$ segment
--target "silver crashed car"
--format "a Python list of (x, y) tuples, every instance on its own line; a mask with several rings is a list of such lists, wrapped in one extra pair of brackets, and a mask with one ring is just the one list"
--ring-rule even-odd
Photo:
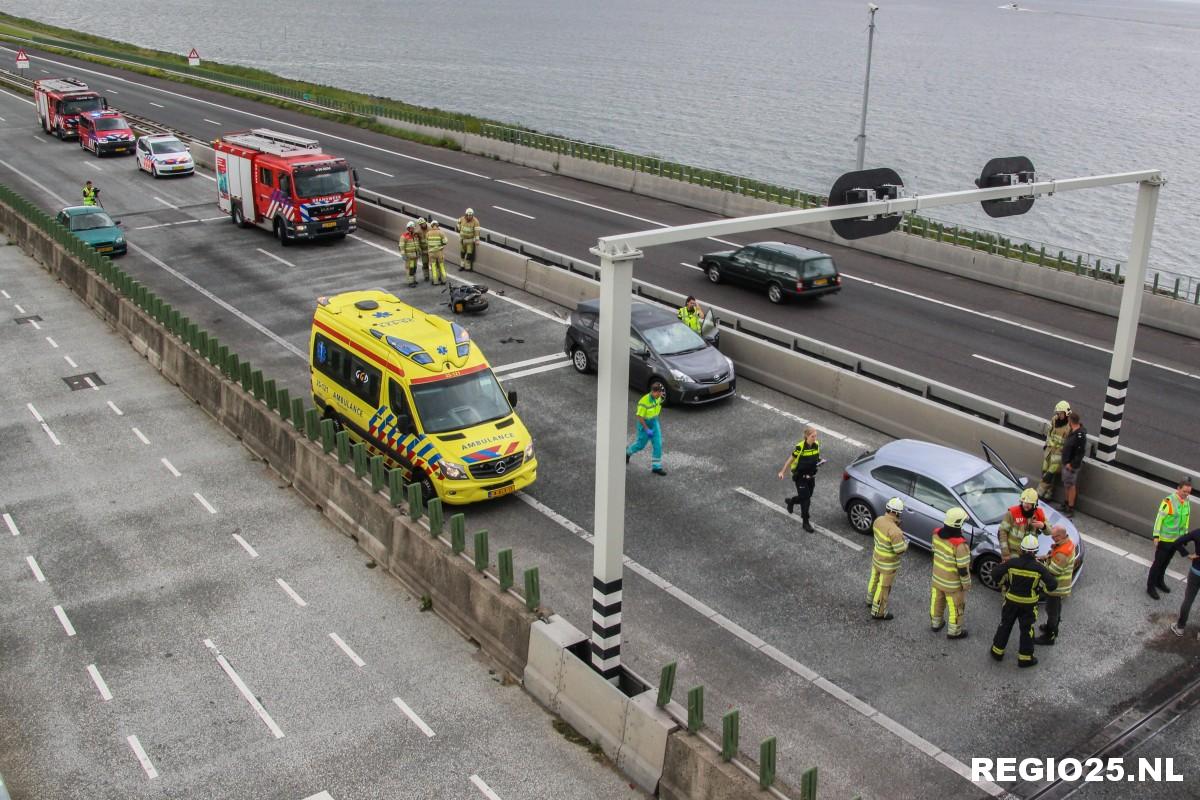
[[(989, 446), (982, 444), (986, 460), (952, 448), (916, 440), (898, 440), (860, 456), (844, 470), (840, 487), (840, 503), (851, 525), (859, 534), (870, 535), (874, 519), (884, 513), (885, 502), (896, 495), (906, 504), (901, 524), (907, 540), (929, 551), (934, 530), (942, 525), (946, 510), (955, 506), (963, 507), (970, 519), (963, 527), (972, 551), (972, 565), (985, 587), (999, 589), (991, 573), (1000, 562), (999, 527), (1007, 509), (1016, 504), (1029, 479), (1018, 478)], [(1064, 525), (1077, 550), (1076, 581), (1081, 573), (1084, 553), (1079, 534), (1072, 522), (1045, 503), (1041, 504), (1049, 526)], [(1039, 555), (1046, 556), (1053, 542), (1047, 532), (1040, 537)]]

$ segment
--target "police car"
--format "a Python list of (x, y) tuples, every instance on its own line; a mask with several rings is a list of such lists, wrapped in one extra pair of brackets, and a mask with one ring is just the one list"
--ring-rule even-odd
[(173, 135), (167, 134), (142, 135), (137, 141), (136, 150), (136, 160), (138, 169), (148, 172), (155, 178), (166, 175), (194, 175), (195, 164), (187, 146)]

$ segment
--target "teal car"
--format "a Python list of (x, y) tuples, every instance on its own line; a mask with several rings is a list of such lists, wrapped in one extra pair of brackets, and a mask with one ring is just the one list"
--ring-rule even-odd
[(98, 252), (112, 256), (121, 255), (127, 253), (127, 246), (124, 234), (120, 228), (121, 222), (113, 220), (103, 208), (98, 206), (75, 206), (65, 208), (57, 214), (57, 220), (84, 242), (94, 247)]

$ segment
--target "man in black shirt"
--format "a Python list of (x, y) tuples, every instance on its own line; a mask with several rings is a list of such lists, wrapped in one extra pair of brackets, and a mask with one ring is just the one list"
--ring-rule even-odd
[(1087, 447), (1086, 430), (1081, 424), (1081, 419), (1078, 413), (1073, 411), (1068, 417), (1069, 430), (1064, 443), (1062, 453), (1062, 480), (1066, 495), (1066, 499), (1062, 507), (1063, 513), (1069, 518), (1073, 517), (1077, 490), (1077, 479)]
[(1175, 543), (1175, 552), (1187, 556), (1187, 544), (1192, 543), (1194, 553), (1190, 555), (1191, 563), (1187, 578), (1187, 583), (1178, 621), (1171, 625), (1172, 632), (1178, 636), (1183, 636), (1193, 602), (1200, 589), (1200, 527), (1177, 539)]

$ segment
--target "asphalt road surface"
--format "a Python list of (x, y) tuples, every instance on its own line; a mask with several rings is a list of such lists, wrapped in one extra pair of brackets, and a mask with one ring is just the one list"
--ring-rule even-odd
[[(1098, 433), (1115, 327), (1113, 318), (861, 252), (774, 230), (717, 241), (705, 240), (651, 249), (634, 268), (639, 278), (922, 375), (1030, 413), (1048, 416), (1057, 401), (1068, 398), (1093, 433)], [(587, 261), (598, 236), (713, 219), (711, 214), (481, 157), (432, 148), (246, 100), (57, 56), (40, 57), (32, 50), (31, 78), (73, 74), (107, 94), (112, 105), (157, 120), (202, 139), (247, 127), (272, 126), (319, 138), (329, 151), (348, 157), (370, 189), (455, 217), (468, 205), (476, 209), (485, 227)], [(1200, 341), (1142, 327), (1139, 335), (1121, 439), (1123, 445), (1181, 465), (1195, 465), (1200, 433), (1178, 422), (1200, 385)], [(743, 288), (711, 285), (695, 267), (703, 253), (766, 238), (801, 243), (832, 253), (846, 276), (845, 289), (836, 296), (778, 307)], [(37, 129), (32, 109), (13, 110), (9, 125), (33, 135)], [(74, 171), (73, 180), (82, 184), (85, 169)], [(1052, 203), (1044, 203), (1036, 213), (1049, 213)]]

